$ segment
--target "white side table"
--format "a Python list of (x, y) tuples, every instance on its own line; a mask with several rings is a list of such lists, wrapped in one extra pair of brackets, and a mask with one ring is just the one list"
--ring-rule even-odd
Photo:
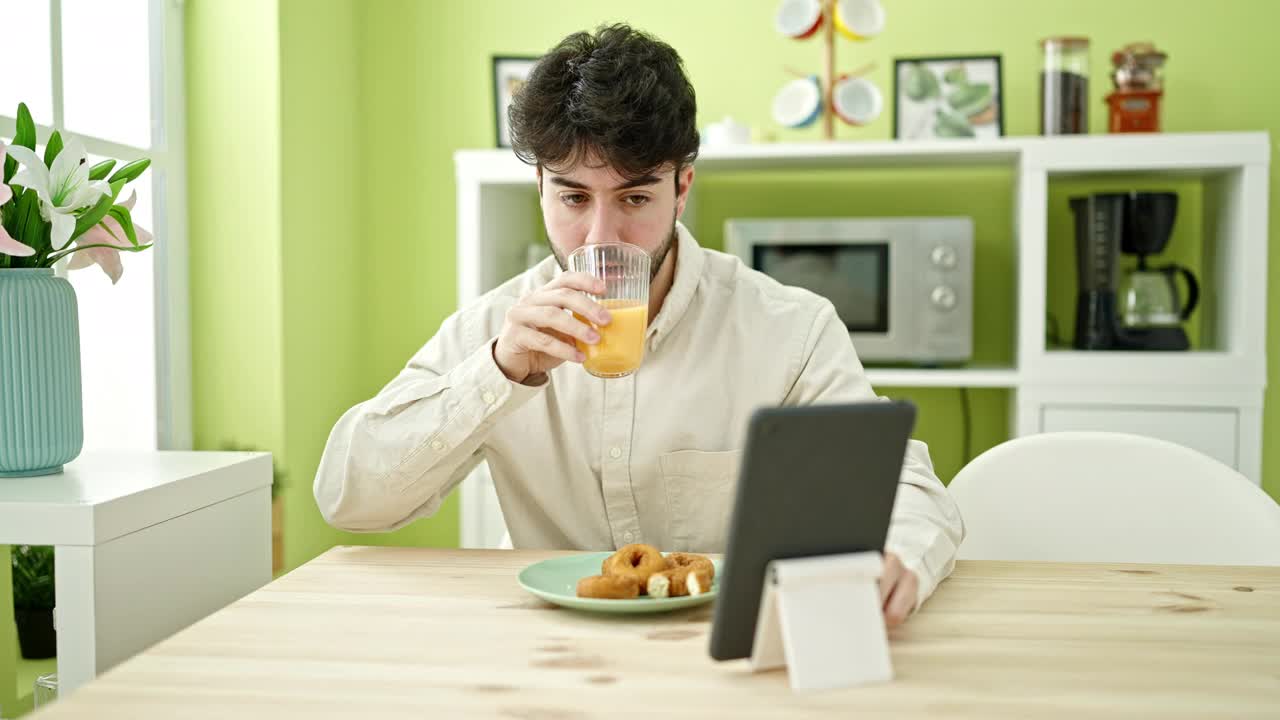
[(0, 478), (0, 544), (54, 545), (59, 694), (70, 692), (121, 661), (267, 583), (271, 578), (271, 457), (269, 453), (156, 451), (152, 452), (88, 452), (67, 465), (63, 474), (28, 478)]

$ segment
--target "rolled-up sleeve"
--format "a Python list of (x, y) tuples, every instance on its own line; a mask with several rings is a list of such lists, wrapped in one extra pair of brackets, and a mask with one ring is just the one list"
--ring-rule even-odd
[(492, 356), (493, 338), (488, 338), (475, 313), (451, 316), (399, 374), (374, 397), (355, 406), (342, 415), (330, 433), (314, 482), (314, 495), (321, 513), (332, 526), (361, 533), (396, 529), (416, 519), (436, 513), (445, 497), (481, 459), (481, 448), (491, 427), (542, 389), (509, 381)]

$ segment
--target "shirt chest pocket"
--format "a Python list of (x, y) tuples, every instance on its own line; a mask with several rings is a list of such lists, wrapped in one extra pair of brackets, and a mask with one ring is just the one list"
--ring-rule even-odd
[(707, 452), (691, 450), (663, 454), (659, 459), (664, 485), (667, 508), (667, 535), (671, 543), (670, 550), (711, 553), (723, 552), (727, 543), (728, 528), (736, 491), (742, 451)]

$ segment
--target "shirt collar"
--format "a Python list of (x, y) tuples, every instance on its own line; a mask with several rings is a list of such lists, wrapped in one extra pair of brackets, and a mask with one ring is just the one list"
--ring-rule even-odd
[(654, 345), (661, 341), (662, 337), (676, 325), (685, 314), (695, 295), (699, 284), (705, 261), (704, 251), (684, 225), (676, 222), (677, 241), (676, 265), (672, 284), (657, 315), (650, 324), (646, 335)]

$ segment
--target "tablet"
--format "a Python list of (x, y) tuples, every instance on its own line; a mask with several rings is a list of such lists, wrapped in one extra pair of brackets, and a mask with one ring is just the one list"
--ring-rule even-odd
[(905, 401), (876, 401), (864, 403), (757, 409), (749, 424), (716, 605), (709, 652), (715, 660), (750, 657), (767, 563), (775, 559), (867, 551), (883, 551), (908, 441), (914, 425), (915, 405)]

